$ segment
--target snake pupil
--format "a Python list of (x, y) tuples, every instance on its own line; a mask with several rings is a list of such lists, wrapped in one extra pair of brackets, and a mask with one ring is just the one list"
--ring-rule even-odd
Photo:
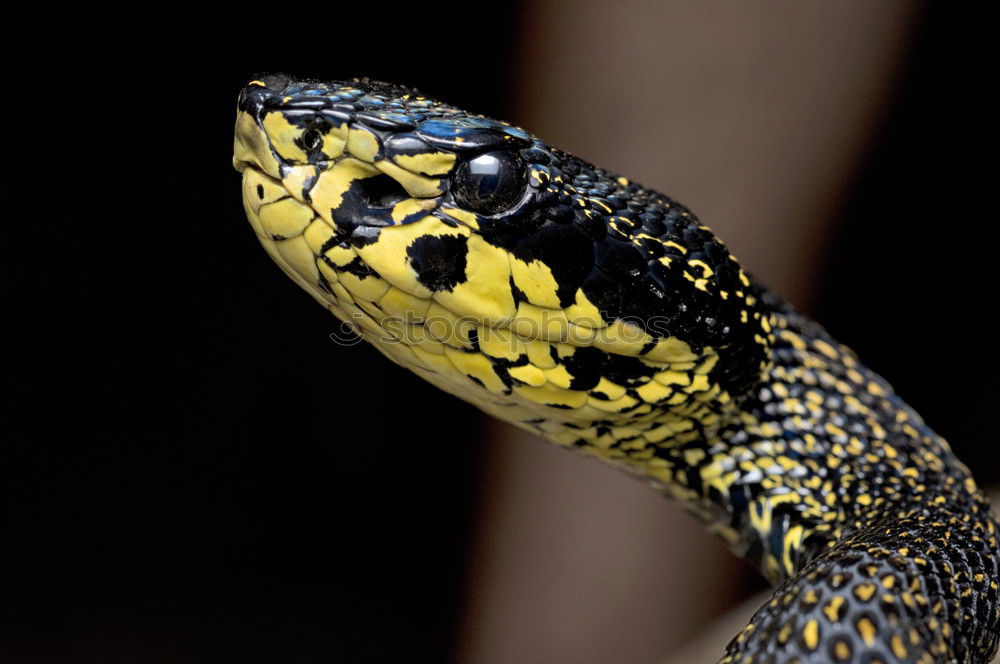
[(517, 154), (506, 151), (497, 151), (479, 155), (460, 164), (455, 173), (453, 191), (456, 201), (464, 207), (480, 213), (491, 215), (508, 209), (519, 200), (524, 189), (526, 178), (524, 162)]

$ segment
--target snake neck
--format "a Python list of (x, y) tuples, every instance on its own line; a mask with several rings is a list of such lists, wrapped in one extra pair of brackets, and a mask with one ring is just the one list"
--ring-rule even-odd
[(768, 361), (760, 381), (741, 402), (727, 397), (706, 401), (702, 410), (669, 413), (667, 418), (677, 433), (656, 447), (643, 470), (657, 488), (678, 500), (724, 539), (737, 554), (750, 559), (773, 584), (785, 580), (844, 537), (885, 522), (946, 505), (955, 514), (987, 515), (987, 503), (966, 469), (942, 440), (894, 392), (887, 382), (861, 364), (851, 350), (835, 342), (821, 327), (770, 296), (773, 335)]
[[(773, 340), (763, 377), (746, 398), (691, 440), (669, 442), (657, 450), (654, 462), (663, 480), (654, 484), (700, 518), (779, 588), (773, 600), (758, 612), (747, 631), (735, 639), (724, 662), (773, 660), (741, 659), (747, 653), (785, 652), (788, 639), (797, 638), (803, 655), (820, 651), (823, 630), (848, 624), (857, 640), (827, 639), (837, 658), (875, 642), (875, 633), (885, 634), (895, 661), (983, 662), (995, 649), (998, 635), (988, 627), (1000, 621), (997, 579), (1000, 544), (986, 498), (947, 445), (894, 392), (886, 381), (862, 365), (849, 349), (835, 342), (821, 327), (784, 304), (773, 301)], [(925, 659), (932, 653), (957, 659)]]

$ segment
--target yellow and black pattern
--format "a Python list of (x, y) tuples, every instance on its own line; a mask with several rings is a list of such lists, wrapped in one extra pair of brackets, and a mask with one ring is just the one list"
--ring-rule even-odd
[(998, 644), (1000, 546), (986, 500), (944, 442), (849, 352), (750, 278), (716, 237), (680, 204), (550, 147), (516, 127), (439, 103), (408, 89), (366, 80), (326, 83), (273, 76), (249, 83), (239, 98), (234, 163), (242, 173), (245, 210), (264, 247), (291, 278), (392, 360), (486, 411), (556, 442), (633, 472), (680, 501), (781, 587), (728, 648), (724, 662), (984, 662)]

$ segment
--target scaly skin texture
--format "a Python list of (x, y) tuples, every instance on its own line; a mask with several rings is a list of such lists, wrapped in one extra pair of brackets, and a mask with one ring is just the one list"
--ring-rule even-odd
[(250, 83), (239, 96), (234, 163), (243, 176), (245, 210), (264, 247), (292, 279), (394, 361), (491, 414), (643, 477), (656, 489), (677, 499), (778, 586), (774, 596), (729, 645), (721, 662), (985, 662), (998, 647), (998, 528), (970, 474), (940, 438), (850, 351), (749, 277), (717, 238), (680, 204), (550, 147), (519, 129), (436, 102), (408, 89), (366, 80), (324, 83), (274, 76)]

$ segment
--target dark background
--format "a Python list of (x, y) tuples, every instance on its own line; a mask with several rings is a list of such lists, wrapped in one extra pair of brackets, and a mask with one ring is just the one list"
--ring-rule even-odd
[(996, 212), (988, 200), (996, 190), (996, 128), (981, 88), (996, 60), (988, 54), (975, 14), (945, 3), (930, 3), (924, 12), (893, 108), (844, 206), (841, 226), (830, 249), (815, 317), (843, 342), (853, 347), (870, 367), (887, 377), (901, 395), (949, 442), (982, 483), (999, 483), (998, 436), (1000, 429), (997, 304)]
[[(493, 8), (480, 15), (437, 4), (433, 12), (381, 17), (336, 7), (340, 27), (330, 32), (323, 15), (304, 15), (286, 25), (250, 19), (221, 23), (148, 16), (147, 30), (108, 31), (91, 15), (59, 40), (67, 67), (19, 102), (41, 109), (23, 129), (18, 178), (39, 188), (23, 199), (24, 211), (8, 216), (2, 295), (8, 330), (7, 434), (0, 459), (0, 659), (9, 662), (143, 661), (447, 661), (452, 649), (477, 483), (490, 480), (477, 470), (478, 413), (392, 365), (367, 346), (339, 347), (327, 337), (337, 322), (276, 270), (247, 227), (230, 158), (235, 95), (242, 84), (263, 70), (329, 78), (365, 75), (406, 83), (472, 110), (504, 118), (509, 61), (520, 29), (512, 9)], [(994, 256), (992, 132), (979, 88), (986, 84), (986, 43), (970, 36), (974, 19), (953, 5), (933, 4), (925, 12), (893, 109), (853, 187), (830, 250), (816, 316), (893, 384), (954, 446), (983, 482), (1000, 482), (994, 442), (998, 430)]]

